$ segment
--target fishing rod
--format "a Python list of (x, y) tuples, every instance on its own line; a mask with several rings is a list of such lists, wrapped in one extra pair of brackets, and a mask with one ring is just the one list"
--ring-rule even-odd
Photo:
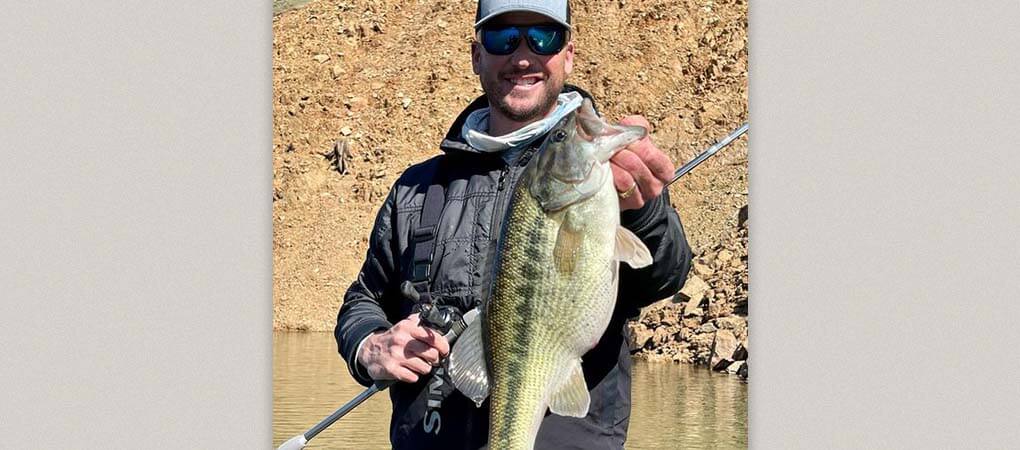
[(675, 182), (681, 177), (692, 170), (706, 160), (723, 148), (727, 146), (739, 137), (748, 131), (750, 124), (745, 122), (744, 124), (689, 162), (677, 169), (672, 180), (665, 184), (666, 187)]
[[(303, 433), (295, 436), (283, 443), (277, 450), (299, 450), (304, 449), (308, 442), (324, 430), (375, 394), (386, 389), (396, 382), (396, 380), (379, 380), (311, 428)], [(444, 336), (451, 347), (460, 335), (475, 318), (478, 314), (478, 308), (473, 309), (458, 319), (448, 309), (442, 308), (427, 303), (421, 305), (420, 317), (422, 323), (436, 330), (448, 330)]]
[[(381, 380), (376, 382), (314, 426), (305, 432), (293, 437), (279, 446), (277, 450), (299, 450), (304, 449), (308, 442), (320, 433), (375, 394), (384, 390), (394, 384), (396, 380)], [(462, 332), (476, 317), (478, 313), (477, 308), (468, 312), (459, 320), (453, 317), (448, 311), (429, 304), (423, 304), (420, 316), (423, 324), (438, 330), (448, 330), (444, 336), (448, 341), (451, 347)], [(676, 170), (674, 177), (666, 186), (671, 184), (741, 136), (749, 130), (749, 123), (744, 124), (692, 160)]]

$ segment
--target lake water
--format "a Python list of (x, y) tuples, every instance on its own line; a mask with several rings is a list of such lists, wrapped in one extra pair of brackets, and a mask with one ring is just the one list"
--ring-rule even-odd
[[(627, 449), (730, 449), (747, 447), (747, 385), (734, 376), (713, 373), (705, 368), (669, 363), (652, 363), (636, 360), (634, 366), (632, 389), (632, 412), (627, 445)], [(335, 341), (330, 333), (274, 332), (273, 397), (273, 447), (313, 426), (363, 390), (348, 374), (345, 364), (337, 354)], [(378, 393), (309, 442), (308, 449), (389, 449), (388, 432), (390, 405), (387, 393)]]

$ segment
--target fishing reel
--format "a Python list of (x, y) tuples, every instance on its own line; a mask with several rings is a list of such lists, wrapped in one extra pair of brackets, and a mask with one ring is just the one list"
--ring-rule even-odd
[(467, 326), (463, 316), (456, 307), (437, 305), (431, 296), (427, 302), (421, 300), (421, 296), (414, 288), (411, 282), (405, 281), (401, 286), (402, 295), (415, 303), (411, 313), (418, 313), (421, 325), (442, 333), (448, 339), (453, 336), (459, 335)]

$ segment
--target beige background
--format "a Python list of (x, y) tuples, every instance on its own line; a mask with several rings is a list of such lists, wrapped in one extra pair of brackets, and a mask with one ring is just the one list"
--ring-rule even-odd
[[(0, 428), (6, 448), (261, 448), (270, 441), (271, 217), (271, 15), (269, 5), (104, 2), (36, 4), (15, 2), (1, 14), (0, 138), (5, 150), (0, 168), (0, 315), (2, 319)], [(752, 287), (756, 350), (750, 440), (757, 448), (1000, 448), (1017, 441), (1017, 359), (1009, 355), (1017, 343), (1017, 208), (1018, 85), (1014, 55), (1020, 53), (1016, 1), (968, 3), (898, 2), (770, 2), (753, 4), (749, 14), (752, 142)]]

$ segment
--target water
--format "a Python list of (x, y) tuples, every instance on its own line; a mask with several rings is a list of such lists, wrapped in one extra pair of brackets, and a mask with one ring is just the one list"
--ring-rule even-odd
[[(669, 363), (650, 363), (639, 360), (634, 365), (632, 392), (633, 406), (627, 445), (627, 449), (726, 449), (747, 447), (747, 385), (733, 376), (712, 373), (706, 369)], [(273, 395), (273, 447), (313, 426), (363, 390), (349, 375), (345, 365), (337, 353), (335, 342), (331, 333), (274, 332)], [(374, 396), (312, 440), (307, 449), (389, 449), (388, 430), (390, 407), (388, 397), (385, 392)]]

